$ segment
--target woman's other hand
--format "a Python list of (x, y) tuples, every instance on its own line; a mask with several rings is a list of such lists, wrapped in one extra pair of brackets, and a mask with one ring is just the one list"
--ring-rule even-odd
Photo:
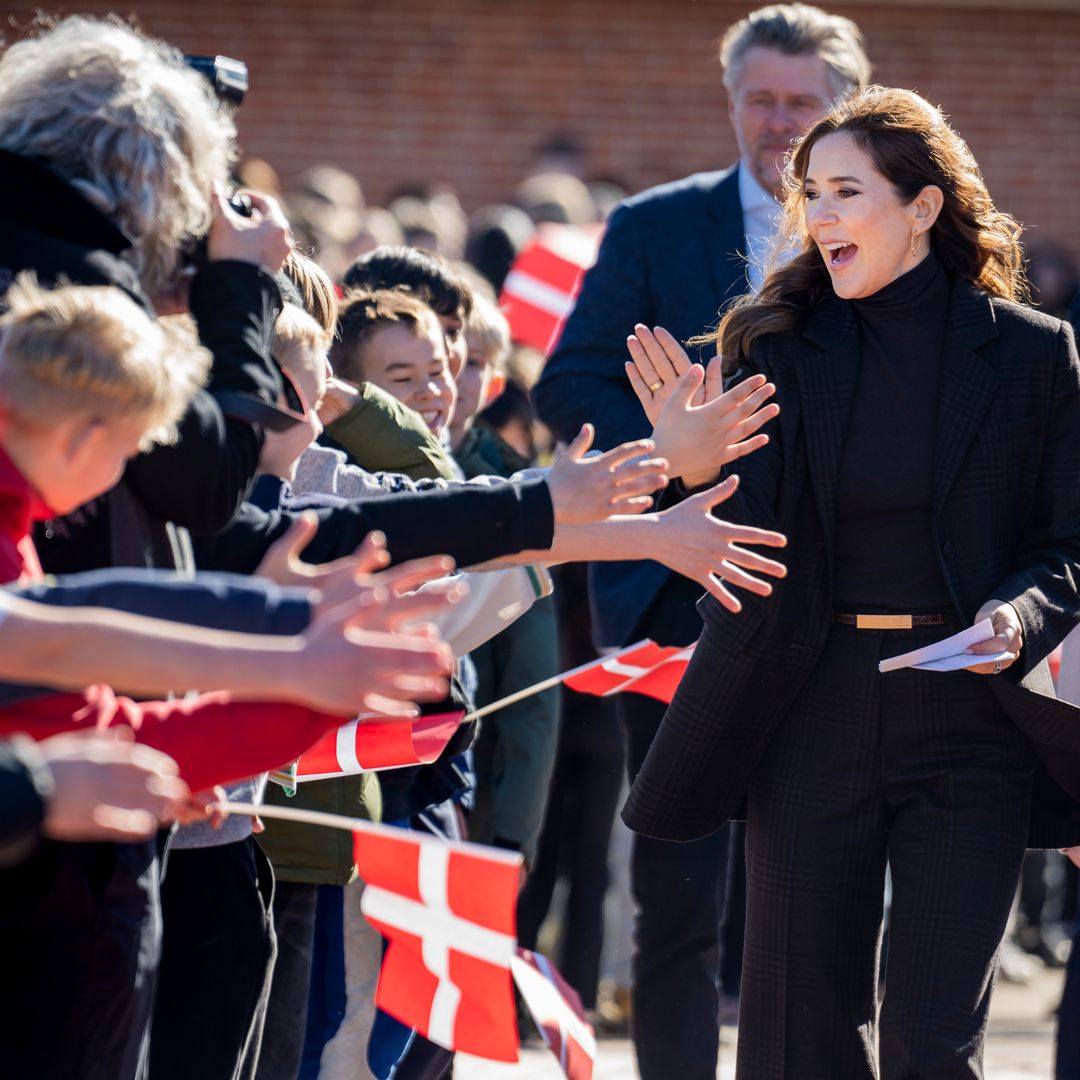
[(733, 613), (741, 611), (742, 604), (726, 585), (737, 586), (760, 596), (769, 596), (773, 590), (771, 584), (754, 575), (759, 573), (780, 579), (788, 573), (784, 565), (739, 545), (749, 545), (779, 548), (786, 546), (787, 540), (783, 534), (753, 527), (736, 525), (712, 516), (711, 510), (731, 497), (738, 485), (738, 476), (733, 476), (711, 489), (693, 496), (657, 516), (665, 524), (663, 541), (654, 557), (673, 570), (695, 581)]
[(640, 324), (627, 343), (634, 361), (626, 367), (633, 388), (653, 424), (657, 455), (668, 461), (671, 475), (681, 477), (686, 487), (693, 488), (716, 482), (724, 466), (767, 444), (768, 436), (757, 432), (780, 412), (777, 404), (767, 402), (776, 389), (763, 375), (753, 375), (723, 392), (720, 356), (713, 359), (705, 370), (690, 361), (673, 337), (661, 327), (652, 332)]
[(975, 625), (988, 617), (992, 622), (995, 636), (987, 641), (972, 646), (966, 651), (975, 655), (992, 655), (1008, 651), (1010, 658), (969, 668), (975, 673), (992, 675), (999, 674), (1010, 667), (1018, 657), (1023, 646), (1023, 635), (1021, 622), (1015, 608), (1007, 602), (994, 598), (987, 601), (976, 614), (974, 621)]

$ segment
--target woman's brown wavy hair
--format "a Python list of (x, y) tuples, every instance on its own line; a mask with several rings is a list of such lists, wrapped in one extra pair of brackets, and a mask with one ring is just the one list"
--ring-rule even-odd
[[(724, 315), (715, 331), (695, 340), (692, 344), (715, 344), (725, 359), (725, 368), (732, 371), (747, 356), (754, 340), (765, 334), (799, 331), (814, 306), (833, 293), (827, 267), (805, 226), (803, 185), (812, 147), (825, 136), (838, 132), (850, 135), (891, 185), (906, 206), (929, 184), (940, 188), (945, 198), (942, 209), (929, 234), (937, 257), (950, 277), (965, 279), (994, 296), (1022, 302), (1029, 299), (1019, 240), (1021, 225), (1012, 217), (995, 209), (974, 156), (940, 111), (912, 91), (870, 85), (836, 105), (799, 140), (790, 154), (784, 176), (785, 197), (780, 234), (774, 247), (768, 275), (759, 293), (741, 298)], [(779, 265), (785, 252), (798, 251), (785, 265)]]

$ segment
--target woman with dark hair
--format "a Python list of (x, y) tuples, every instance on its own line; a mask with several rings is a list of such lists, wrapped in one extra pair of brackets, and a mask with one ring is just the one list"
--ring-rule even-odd
[[(780, 413), (766, 446), (743, 461), (736, 517), (789, 535), (788, 574), (769, 600), (750, 594), (740, 615), (706, 597), (704, 635), (631, 793), (624, 817), (640, 833), (681, 842), (710, 833), (730, 818), (746, 813), (747, 921), (738, 1054), (739, 1079), (978, 1078), (995, 962), (1026, 846), (1065, 846), (1080, 840), (1080, 713), (1054, 699), (1045, 658), (1076, 622), (1080, 558), (1080, 368), (1070, 328), (1027, 307), (1017, 222), (995, 209), (970, 151), (937, 110), (913, 93), (873, 86), (834, 108), (802, 138), (788, 164), (784, 246), (796, 255), (723, 317), (714, 336), (728, 366), (774, 382)], [(878, 663), (990, 618), (996, 636), (970, 649), (971, 670), (879, 672)], [(689, 364), (671, 337), (637, 328), (635, 386), (653, 416)], [(878, 954), (886, 863), (894, 880), (886, 994), (878, 1020)], [(712, 478), (687, 471), (682, 479), (689, 488)]]

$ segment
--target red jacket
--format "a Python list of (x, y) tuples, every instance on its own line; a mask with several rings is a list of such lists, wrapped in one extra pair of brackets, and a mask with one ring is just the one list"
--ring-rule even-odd
[[(343, 718), (280, 702), (233, 702), (227, 693), (202, 694), (192, 700), (168, 702), (138, 702), (116, 695), (108, 686), (92, 686), (82, 693), (45, 695), (0, 708), (0, 735), (21, 731), (39, 740), (61, 732), (93, 726), (102, 729), (117, 724), (130, 725), (138, 741), (162, 750), (176, 760), (182, 776), (194, 791), (256, 775), (297, 757), (327, 732), (343, 724)], [(29, 534), (33, 521), (54, 517), (4, 451), (0, 447), (0, 584), (43, 575)]]

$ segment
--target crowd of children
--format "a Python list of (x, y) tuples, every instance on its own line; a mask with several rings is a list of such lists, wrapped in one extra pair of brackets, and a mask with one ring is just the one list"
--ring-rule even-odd
[[(685, 464), (655, 456), (648, 440), (592, 454), (588, 427), (553, 463), (536, 468), (531, 419), (521, 408), (489, 409), (512, 382), (510, 334), (491, 287), (475, 270), (409, 246), (382, 245), (328, 272), (295, 245), (289, 220), (274, 197), (249, 191), (243, 215), (225, 196), (235, 133), (228, 108), (174, 50), (118, 23), (73, 17), (26, 37), (0, 57), (0, 542), (0, 641), (0, 925), (13, 997), (5, 1011), (5, 1072), (34, 1077), (447, 1077), (453, 1054), (374, 1008), (381, 942), (364, 921), (349, 838), (310, 826), (207, 814), (221, 789), (234, 800), (326, 810), (516, 851), (534, 862), (557, 741), (557, 696), (542, 693), (459, 730), (435, 763), (296, 785), (294, 761), (321, 737), (360, 712), (388, 717), (486, 704), (541, 681), (559, 669), (550, 564), (572, 560), (658, 558), (731, 604), (720, 577), (739, 565), (770, 575), (784, 571), (752, 548), (780, 546), (782, 537), (729, 526), (710, 512), (734, 490), (731, 482), (658, 512), (653, 498)], [(746, 414), (731, 406), (716, 412), (716, 454), (747, 435)]]

